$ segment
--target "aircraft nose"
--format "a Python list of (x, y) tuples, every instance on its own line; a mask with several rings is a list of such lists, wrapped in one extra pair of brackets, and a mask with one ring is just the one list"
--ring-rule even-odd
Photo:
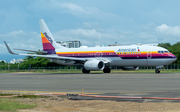
[(172, 59), (174, 61), (178, 58), (173, 54), (171, 52), (171, 55), (170, 53), (168, 57)]

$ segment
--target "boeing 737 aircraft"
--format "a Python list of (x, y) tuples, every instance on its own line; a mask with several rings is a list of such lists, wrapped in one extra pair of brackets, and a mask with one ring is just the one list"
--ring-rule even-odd
[(9, 53), (19, 55), (31, 56), (40, 57), (44, 57), (50, 60), (59, 64), (65, 65), (76, 66), (83, 66), (82, 72), (85, 73), (90, 73), (90, 71), (94, 71), (103, 70), (104, 73), (110, 73), (111, 71), (111, 67), (120, 67), (124, 70), (131, 69), (131, 70), (135, 70), (139, 68), (140, 67), (156, 67), (155, 73), (160, 73), (160, 68), (173, 62), (177, 59), (176, 56), (171, 53), (166, 49), (161, 47), (156, 46), (140, 45), (120, 46), (102, 47), (98, 47), (76, 48), (66, 48), (56, 43), (53, 36), (49, 30), (46, 24), (43, 19), (40, 19), (40, 26), (42, 43), (43, 47), (43, 51), (37, 51), (18, 49), (19, 50), (20, 50), (39, 53), (43, 53), (43, 55), (29, 54), (25, 54), (15, 53), (11, 51), (11, 50), (5, 41), (4, 41)]

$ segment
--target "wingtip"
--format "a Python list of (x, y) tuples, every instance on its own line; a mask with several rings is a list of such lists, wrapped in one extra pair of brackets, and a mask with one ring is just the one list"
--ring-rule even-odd
[(5, 44), (7, 49), (10, 54), (14, 54), (19, 55), (16, 53), (12, 52), (10, 48), (6, 42), (5, 40), (4, 42)]

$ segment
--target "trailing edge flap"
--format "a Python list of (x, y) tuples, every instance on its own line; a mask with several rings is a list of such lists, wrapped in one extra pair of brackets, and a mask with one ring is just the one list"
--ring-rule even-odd
[(31, 52), (40, 53), (47, 54), (49, 52), (45, 51), (35, 51), (22, 49), (14, 49), (17, 50), (26, 51)]

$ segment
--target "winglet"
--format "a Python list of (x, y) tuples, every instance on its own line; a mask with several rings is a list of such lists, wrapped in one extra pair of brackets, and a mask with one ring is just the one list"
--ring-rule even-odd
[(20, 55), (11, 51), (11, 50), (5, 41), (4, 42), (7, 48), (9, 53), (12, 54), (13, 54)]

